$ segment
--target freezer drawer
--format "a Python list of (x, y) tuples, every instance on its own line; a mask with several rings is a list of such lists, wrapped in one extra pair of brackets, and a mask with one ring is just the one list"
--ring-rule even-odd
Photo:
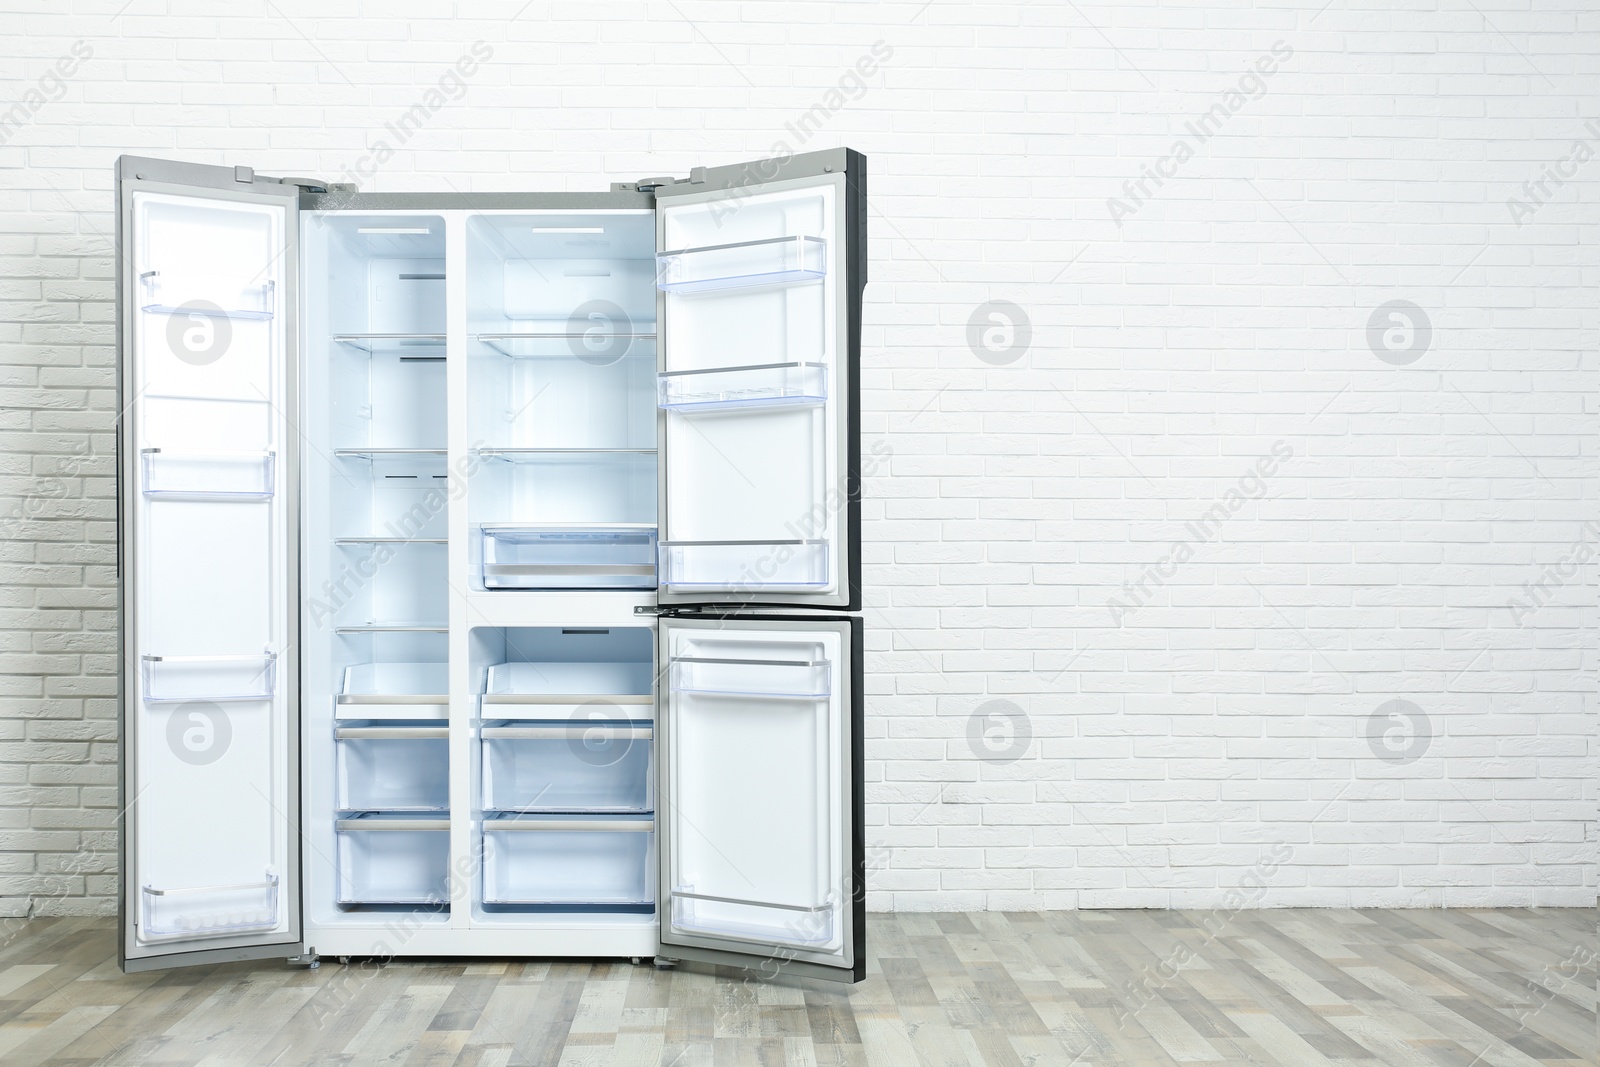
[(335, 729), (338, 805), (342, 811), (443, 811), (448, 809), (448, 727), (385, 726), (343, 727)]
[(482, 698), (483, 718), (538, 720), (598, 720), (604, 724), (653, 716), (652, 663), (648, 658), (605, 661), (561, 661), (546, 660), (511, 662), (492, 665), (487, 669), (486, 690)]
[(586, 590), (633, 589), (648, 590), (656, 588), (656, 527), (642, 524), (600, 525), (485, 524), (480, 527), (482, 542), (482, 580), (486, 589)]
[(506, 816), (485, 819), (483, 827), (484, 869), (483, 899), (486, 904), (648, 906), (654, 901), (653, 820), (647, 817), (597, 819), (583, 816)]
[(405, 817), (369, 813), (336, 821), (339, 880), (339, 901), (343, 904), (440, 904), (449, 901), (449, 821), (445, 818)]
[(482, 731), (483, 806), (487, 810), (517, 812), (649, 812), (653, 804), (652, 766), (653, 728), (647, 723), (579, 721), (575, 722), (485, 726)]
[(344, 670), (340, 692), (336, 699), (336, 716), (341, 719), (442, 719), (448, 717), (448, 691), (447, 664), (443, 662), (372, 662), (353, 665)]
[(141, 939), (147, 941), (229, 935), (254, 930), (270, 930), (279, 924), (279, 878), (269, 871), (260, 882), (232, 885), (182, 888), (141, 886), (142, 922)]

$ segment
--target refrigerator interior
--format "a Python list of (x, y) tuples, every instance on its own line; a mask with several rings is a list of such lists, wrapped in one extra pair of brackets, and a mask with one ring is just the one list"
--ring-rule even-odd
[(477, 628), (470, 632), (471, 662), (479, 709), (475, 801), (483, 879), (476, 913), (488, 921), (603, 914), (649, 922), (654, 912), (654, 631), (646, 626)]
[(469, 495), (474, 589), (602, 590), (655, 589), (656, 465), (654, 212), (647, 211), (479, 215), (467, 218), (468, 438), (475, 457)]

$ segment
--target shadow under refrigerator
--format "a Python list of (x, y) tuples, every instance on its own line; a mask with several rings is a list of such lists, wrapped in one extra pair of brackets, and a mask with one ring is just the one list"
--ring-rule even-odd
[(655, 957), (855, 982), (865, 976), (859, 466), (860, 318), (866, 274), (864, 156), (844, 148), (617, 185), (601, 193), (361, 193), (351, 187), (131, 156), (118, 160), (119, 572), (121, 635), (121, 965), (128, 971), (276, 956), (310, 964), (320, 956)]

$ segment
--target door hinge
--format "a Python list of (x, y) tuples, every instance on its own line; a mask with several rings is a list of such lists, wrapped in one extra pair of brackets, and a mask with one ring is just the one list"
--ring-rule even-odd
[(304, 177), (281, 177), (276, 179), (280, 184), (297, 186), (303, 191), (313, 193), (326, 193), (334, 190), (332, 185), (322, 180)]
[(693, 167), (687, 178), (675, 178), (668, 176), (647, 178), (632, 182), (612, 183), (611, 190), (615, 192), (637, 191), (642, 192), (652, 192), (658, 188), (665, 186), (687, 184), (704, 184), (706, 180), (706, 168), (702, 166)]

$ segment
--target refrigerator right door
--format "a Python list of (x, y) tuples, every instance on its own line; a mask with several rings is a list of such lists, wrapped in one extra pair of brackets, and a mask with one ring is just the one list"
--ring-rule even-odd
[(663, 617), (659, 622), (660, 690), (656, 732), (661, 957), (739, 966), (767, 978), (787, 974), (853, 983), (865, 977), (864, 814), (862, 783), (862, 626), (858, 617)]
[(860, 607), (859, 386), (861, 303), (865, 279), (865, 157), (846, 148), (703, 171), (657, 189), (659, 478), (659, 603), (664, 604), (776, 605), (854, 610)]

